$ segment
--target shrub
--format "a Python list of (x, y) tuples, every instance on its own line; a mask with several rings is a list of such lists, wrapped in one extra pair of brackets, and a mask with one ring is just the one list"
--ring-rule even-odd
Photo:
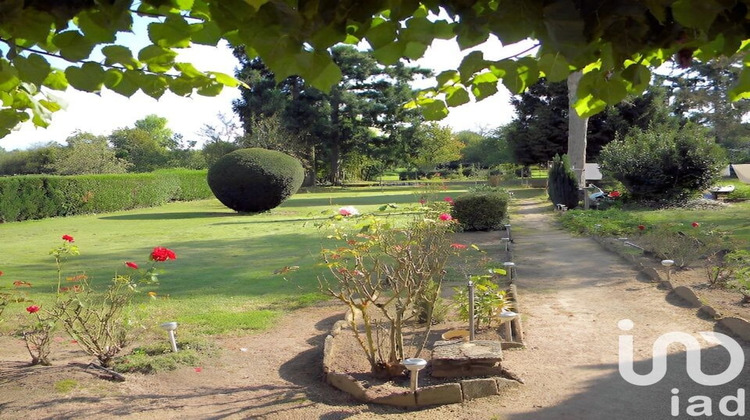
[(600, 155), (602, 172), (620, 181), (635, 200), (659, 200), (666, 201), (683, 200), (710, 186), (725, 164), (725, 153), (707, 134), (705, 129), (690, 124), (678, 129), (667, 126), (654, 127), (646, 131), (634, 129), (623, 139), (611, 142), (603, 148)]
[(477, 230), (491, 230), (500, 228), (506, 222), (508, 206), (509, 196), (507, 192), (503, 190), (498, 191), (476, 192), (471, 192), (455, 199), (451, 214), (453, 218), (457, 219), (465, 231), (466, 230), (470, 231)]
[(235, 151), (222, 157), (208, 170), (208, 184), (218, 200), (231, 209), (242, 212), (259, 212), (269, 210), (276, 207), (293, 194), (300, 188), (304, 179), (304, 169), (298, 160), (281, 152), (257, 148), (249, 148)]
[(573, 209), (578, 206), (579, 198), (577, 179), (575, 174), (570, 167), (568, 156), (564, 155), (561, 157), (555, 154), (552, 164), (548, 171), (548, 191), (549, 199), (554, 204), (561, 204), (567, 206), (568, 209)]

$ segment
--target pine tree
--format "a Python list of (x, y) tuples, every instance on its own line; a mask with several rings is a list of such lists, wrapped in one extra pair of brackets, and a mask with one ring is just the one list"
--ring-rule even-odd
[(568, 209), (573, 209), (578, 206), (579, 198), (579, 193), (575, 174), (572, 170), (567, 155), (555, 155), (548, 173), (548, 191), (549, 199), (555, 204), (561, 204), (567, 206)]

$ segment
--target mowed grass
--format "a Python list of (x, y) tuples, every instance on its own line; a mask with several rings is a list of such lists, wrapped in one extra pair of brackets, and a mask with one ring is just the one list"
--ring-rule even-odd
[[(287, 310), (324, 299), (318, 291), (317, 277), (326, 271), (318, 265), (318, 253), (326, 244), (325, 234), (315, 227), (315, 223), (329, 218), (341, 206), (354, 206), (362, 212), (374, 211), (383, 204), (415, 205), (421, 196), (430, 195), (435, 199), (460, 194), (469, 184), (447, 184), (447, 189), (389, 188), (320, 189), (313, 192), (300, 192), (279, 207), (269, 212), (253, 215), (239, 215), (215, 200), (171, 203), (160, 207), (104, 214), (0, 224), (0, 271), (5, 272), (0, 280), (5, 287), (18, 280), (32, 283), (33, 287), (26, 290), (35, 303), (49, 304), (54, 297), (56, 273), (53, 259), (48, 251), (62, 243), (61, 235), (72, 235), (82, 254), (67, 261), (64, 269), (67, 276), (85, 271), (97, 286), (105, 286), (115, 272), (128, 273), (124, 261), (135, 261), (143, 267), (149, 265), (147, 258), (154, 246), (164, 246), (176, 251), (177, 260), (161, 263), (160, 285), (142, 290), (157, 292), (157, 299), (151, 299), (143, 292), (139, 297), (140, 312), (152, 323), (176, 320), (188, 331), (213, 334), (236, 330), (264, 329), (273, 324), (276, 317)], [(8, 331), (25, 313), (25, 304), (10, 305), (3, 316), (7, 320), (0, 328)], [(300, 266), (286, 278), (273, 272), (285, 266)]]

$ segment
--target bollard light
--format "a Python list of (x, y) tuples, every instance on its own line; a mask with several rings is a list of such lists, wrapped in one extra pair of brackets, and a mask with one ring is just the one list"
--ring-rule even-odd
[(504, 226), (508, 233), (508, 240), (511, 242), (513, 242), (511, 231), (511, 224), (504, 224)]
[(519, 315), (515, 312), (503, 310), (499, 315), (502, 324), (504, 324), (506, 338), (508, 342), (513, 341), (512, 332), (512, 326), (511, 321)]
[(503, 265), (505, 268), (508, 281), (512, 283), (513, 279), (513, 270), (515, 266), (515, 262), (504, 262)]
[(177, 322), (168, 322), (160, 324), (160, 327), (168, 332), (171, 345), (173, 352), (178, 352), (175, 336), (175, 331), (177, 328)]
[(422, 369), (427, 366), (427, 361), (423, 359), (419, 358), (408, 358), (403, 360), (403, 364), (410, 372), (411, 384), (411, 388), (412, 392), (416, 392), (418, 385), (418, 372)]
[(473, 341), (475, 338), (475, 324), (474, 313), (475, 307), (474, 309), (475, 294), (474, 283), (471, 281), (469, 281), (467, 286), (468, 290), (469, 310), (469, 341)]
[(674, 260), (672, 260), (666, 259), (668, 260), (663, 260), (662, 259), (661, 264), (666, 267), (667, 273), (667, 281), (670, 281), (671, 273), (670, 275), (671, 269), (671, 265), (672, 267), (675, 263)]
[(501, 243), (504, 244), (505, 251), (508, 252), (510, 251), (510, 239), (508, 238), (501, 238)]

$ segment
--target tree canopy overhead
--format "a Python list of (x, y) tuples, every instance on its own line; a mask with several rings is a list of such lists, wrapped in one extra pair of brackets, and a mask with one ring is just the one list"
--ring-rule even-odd
[[(575, 107), (580, 115), (591, 115), (623, 99), (629, 93), (642, 93), (650, 81), (650, 70), (675, 56), (680, 65), (689, 66), (694, 58), (702, 62), (719, 56), (744, 55), (750, 46), (749, 0), (478, 0), (153, 0), (119, 0), (31, 1), (13, 0), (0, 5), (0, 40), (7, 44), (0, 65), (0, 136), (25, 119), (42, 126), (48, 125), (49, 113), (60, 108), (47, 90), (63, 90), (68, 86), (93, 93), (105, 87), (128, 97), (139, 90), (158, 99), (167, 89), (179, 95), (217, 95), (224, 85), (237, 85), (237, 80), (225, 74), (199, 71), (190, 63), (176, 63), (176, 50), (194, 44), (215, 45), (223, 38), (235, 46), (244, 45), (248, 55), (258, 55), (280, 81), (296, 74), (318, 89), (329, 90), (343, 75), (332, 59), (330, 48), (339, 43), (357, 44), (366, 41), (381, 64), (392, 64), (401, 59), (419, 59), (433, 40), (455, 38), (462, 50), (481, 44), (494, 34), (505, 46), (531, 38), (539, 43), (535, 55), (487, 61), (479, 50), (466, 55), (458, 69), (437, 76), (438, 87), (420, 94), (410, 105), (421, 107), (427, 118), (438, 119), (447, 115), (447, 108), (495, 94), (500, 82), (517, 94), (543, 76), (552, 82), (564, 80), (572, 71), (584, 70)], [(118, 40), (117, 34), (132, 31), (135, 15), (153, 20), (146, 26), (151, 44), (135, 52)], [(733, 100), (750, 97), (750, 71), (746, 65), (728, 96)]]

